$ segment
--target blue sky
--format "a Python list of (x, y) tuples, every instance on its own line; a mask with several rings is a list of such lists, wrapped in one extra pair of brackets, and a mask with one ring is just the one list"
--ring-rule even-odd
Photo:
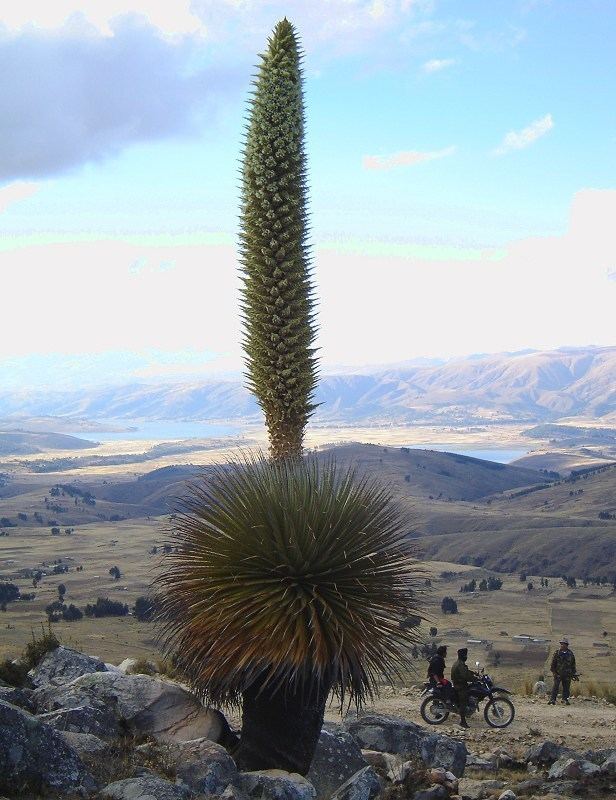
[[(16, 310), (10, 322), (24, 333), (2, 344), (0, 358), (126, 351), (161, 352), (166, 367), (171, 354), (193, 352), (197, 372), (206, 352), (208, 368), (231, 369), (239, 364), (234, 245), (237, 225), (237, 171), (245, 102), (254, 61), (275, 21), (286, 14), (297, 26), (305, 47), (306, 109), (316, 276), (321, 300), (321, 343), (325, 362), (346, 364), (535, 347), (616, 343), (609, 310), (616, 297), (616, 248), (612, 222), (616, 201), (615, 5), (609, 0), (457, 0), (292, 0), (184, 0), (165, 7), (153, 0), (60, 0), (49, 7), (38, 0), (24, 0), (18, 7), (0, 11), (0, 64), (9, 90), (0, 102), (0, 268), (8, 291), (30, 294), (34, 320), (26, 326)], [(369, 331), (357, 322), (368, 314), (375, 322)], [(447, 320), (433, 324), (441, 309)], [(68, 315), (73, 324), (57, 326)]]

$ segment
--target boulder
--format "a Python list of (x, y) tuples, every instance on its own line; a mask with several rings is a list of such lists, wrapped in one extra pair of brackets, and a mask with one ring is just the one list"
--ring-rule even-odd
[(472, 754), (468, 754), (466, 761), (466, 768), (481, 771), (491, 772), (496, 771), (497, 767), (496, 763), (496, 759), (491, 759), (485, 758)]
[(358, 771), (349, 778), (330, 796), (332, 800), (372, 800), (377, 797), (381, 790), (381, 783), (378, 777), (374, 771), (370, 766), (366, 766)]
[(67, 683), (85, 674), (108, 671), (106, 665), (98, 658), (89, 656), (67, 647), (60, 646), (46, 654), (44, 658), (28, 674), (35, 688), (51, 685), (55, 686)]
[(72, 708), (64, 708), (38, 715), (40, 719), (60, 731), (69, 731), (74, 733), (87, 734), (103, 738), (116, 738), (120, 733), (120, 726), (119, 721), (111, 708), (101, 703), (95, 705), (83, 705)]
[(58, 731), (64, 739), (81, 757), (89, 757), (99, 755), (108, 752), (110, 746), (101, 739), (96, 736), (86, 733), (78, 733), (67, 731)]
[(354, 737), (362, 748), (397, 754), (407, 754), (418, 755), (428, 767), (441, 767), (452, 772), (458, 777), (463, 774), (466, 761), (467, 750), (464, 744), (446, 736), (431, 734), (419, 725), (398, 717), (379, 714), (367, 714), (345, 720), (345, 727)]
[(600, 769), (603, 774), (612, 775), (616, 775), (616, 751), (606, 758), (600, 765)]
[(517, 800), (517, 795), (510, 789), (506, 789), (503, 793), (499, 795), (498, 800)]
[(552, 765), (548, 773), (548, 779), (552, 780), (559, 779), (581, 779), (582, 773), (579, 762), (575, 759), (564, 756)]
[(574, 753), (571, 749), (563, 746), (551, 741), (547, 740), (530, 747), (525, 756), (524, 761), (531, 764), (545, 766), (549, 766), (564, 756), (573, 757)]
[(459, 787), (458, 791), (461, 797), (465, 800), (483, 800), (494, 795), (497, 791), (505, 788), (505, 782), (498, 780), (483, 780), (462, 779), (459, 783)]
[(157, 776), (149, 775), (144, 775), (114, 782), (105, 787), (98, 796), (106, 800), (187, 800), (194, 796), (188, 787), (168, 781)]
[(329, 725), (322, 729), (319, 738), (311, 765), (306, 777), (315, 787), (317, 800), (328, 800), (342, 784), (361, 770), (369, 766), (353, 736), (340, 726)]
[(143, 674), (155, 675), (158, 671), (156, 664), (152, 661), (148, 660), (144, 662), (144, 659), (127, 658), (117, 666), (117, 670), (125, 674), (140, 674), (138, 673), (133, 673), (135, 668), (139, 663), (140, 667), (144, 667)]
[(296, 773), (291, 773), (281, 770), (272, 769), (267, 770), (238, 773), (237, 787), (249, 797), (258, 800), (315, 800), (316, 791), (312, 784), (304, 777)]
[(35, 709), (32, 699), (32, 691), (28, 689), (24, 689), (12, 687), (4, 687), (0, 686), (0, 699), (15, 706), (17, 706), (31, 713), (34, 713)]
[(581, 759), (571, 758), (564, 756), (552, 765), (548, 773), (548, 778), (552, 780), (571, 779), (576, 780), (586, 776), (590, 776), (598, 774), (602, 771), (601, 767), (589, 761)]
[(200, 738), (193, 740), (165, 745), (165, 759), (175, 770), (176, 775), (191, 789), (196, 792), (208, 795), (220, 795), (229, 784), (236, 782), (238, 772), (235, 762), (222, 746), (206, 738)]
[(207, 709), (188, 691), (176, 683), (142, 675), (125, 675), (121, 673), (108, 671), (88, 674), (62, 686), (40, 688), (33, 694), (39, 712), (63, 709), (75, 709), (82, 706), (100, 707), (101, 703), (113, 712), (116, 720), (135, 732), (147, 734), (161, 741), (185, 741), (202, 738), (224, 743), (231, 735), (227, 720), (218, 710)]
[(533, 695), (544, 696), (547, 692), (547, 684), (543, 681), (537, 681), (533, 686), (532, 693), (533, 691)]
[(447, 800), (449, 797), (449, 793), (445, 787), (439, 784), (435, 784), (426, 789), (414, 793), (413, 800)]
[(427, 766), (436, 767), (441, 767), (452, 773), (457, 777), (463, 776), (465, 768), (467, 752), (465, 744), (447, 736), (428, 735), (423, 741), (420, 754), (422, 759)]
[(67, 795), (96, 789), (96, 783), (87, 770), (78, 754), (56, 730), (21, 708), (0, 700), (0, 791), (14, 792), (17, 787), (39, 793)]

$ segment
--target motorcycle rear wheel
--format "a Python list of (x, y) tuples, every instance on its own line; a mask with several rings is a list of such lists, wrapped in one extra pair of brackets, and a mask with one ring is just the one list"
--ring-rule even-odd
[(515, 708), (512, 702), (506, 697), (501, 695), (493, 697), (484, 708), (484, 718), (488, 725), (494, 728), (505, 728), (513, 722), (515, 715)]
[(433, 697), (430, 696), (425, 698), (421, 705), (420, 710), (421, 716), (428, 724), (437, 725), (444, 723), (447, 719), (450, 713), (447, 709), (444, 702)]

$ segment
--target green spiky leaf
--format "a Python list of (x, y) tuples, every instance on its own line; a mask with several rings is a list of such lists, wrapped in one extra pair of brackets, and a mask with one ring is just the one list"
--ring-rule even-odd
[(324, 466), (315, 459), (285, 459), (277, 461), (256, 457), (217, 469), (207, 482), (193, 484), (176, 515), (173, 534), (180, 548), (165, 557), (165, 569), (159, 583), (158, 609), (166, 650), (175, 654), (178, 665), (204, 699), (219, 704), (239, 701), (240, 695), (255, 683), (272, 688), (327, 683), (344, 696), (347, 692), (359, 703), (374, 692), (380, 679), (391, 679), (407, 666), (407, 654), (418, 632), (401, 626), (406, 617), (419, 611), (422, 580), (407, 535), (406, 520), (385, 489), (365, 478), (359, 478), (329, 462)]

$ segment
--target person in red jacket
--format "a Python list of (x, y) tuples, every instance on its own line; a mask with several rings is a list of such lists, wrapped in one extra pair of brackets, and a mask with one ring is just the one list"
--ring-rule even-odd
[(447, 647), (443, 645), (437, 648), (436, 654), (431, 657), (429, 661), (427, 675), (429, 681), (433, 686), (440, 685), (447, 685), (449, 682), (445, 679), (444, 674), (446, 665), (445, 663), (445, 659), (447, 655)]

